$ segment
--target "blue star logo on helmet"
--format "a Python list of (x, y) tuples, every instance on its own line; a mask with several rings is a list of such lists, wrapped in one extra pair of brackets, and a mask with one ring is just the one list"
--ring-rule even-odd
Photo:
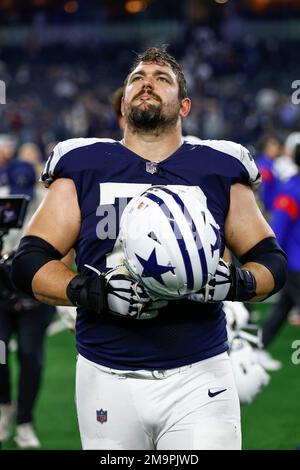
[(218, 265), (220, 253), (220, 238), (218, 232), (218, 224), (209, 210), (206, 203), (207, 199), (200, 187), (176, 185), (172, 186), (157, 185), (152, 186), (132, 200), (127, 211), (126, 216), (122, 216), (121, 227), (124, 240), (123, 246), (126, 266), (133, 277), (140, 280), (146, 289), (156, 295), (169, 299), (182, 298), (191, 293), (198, 292), (215, 272)]
[(214, 252), (218, 250), (220, 246), (220, 236), (218, 228), (214, 226), (214, 225), (210, 223), (210, 225), (212, 228), (216, 236), (216, 241), (214, 245), (211, 244), (211, 251), (213, 257)]
[(163, 266), (158, 264), (155, 248), (154, 248), (151, 253), (148, 259), (146, 260), (136, 254), (136, 256), (143, 268), (141, 275), (142, 278), (151, 277), (161, 284), (165, 284), (161, 276), (163, 274), (171, 271), (175, 275), (175, 267), (171, 266)]

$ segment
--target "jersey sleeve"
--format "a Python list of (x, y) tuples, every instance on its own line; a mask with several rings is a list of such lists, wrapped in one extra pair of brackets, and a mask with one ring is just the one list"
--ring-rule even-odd
[(253, 189), (259, 186), (261, 182), (261, 177), (260, 173), (252, 156), (249, 150), (240, 144), (232, 141), (220, 140), (202, 140), (194, 136), (188, 136), (183, 138), (185, 142), (191, 145), (200, 145), (208, 147), (217, 151), (229, 157), (233, 157), (236, 161), (240, 163), (240, 181), (251, 185)]
[(78, 169), (78, 163), (81, 159), (81, 153), (85, 146), (87, 150), (94, 144), (109, 142), (116, 142), (112, 139), (86, 138), (75, 138), (74, 139), (70, 139), (58, 143), (54, 148), (48, 158), (40, 178), (40, 180), (46, 188), (49, 187), (54, 180), (60, 178), (69, 178), (73, 179), (75, 173)]
[(46, 188), (50, 186), (53, 181), (59, 178), (72, 178), (72, 167), (71, 160), (67, 157), (70, 152), (76, 152), (77, 149), (88, 144), (86, 142), (87, 139), (81, 138), (76, 139), (71, 139), (64, 141), (58, 143), (50, 154), (48, 158), (42, 173), (40, 179)]
[(239, 159), (241, 163), (246, 171), (247, 175), (246, 179), (249, 184), (255, 189), (260, 185), (262, 180), (261, 175), (257, 167), (254, 159), (249, 150), (243, 146), (239, 144), (235, 144), (239, 147), (237, 150), (237, 154), (233, 156)]
[(50, 154), (47, 160), (41, 175), (40, 180), (46, 188), (48, 188), (54, 180), (60, 176), (58, 167), (57, 167), (60, 160), (63, 155), (61, 148), (61, 143), (58, 143)]

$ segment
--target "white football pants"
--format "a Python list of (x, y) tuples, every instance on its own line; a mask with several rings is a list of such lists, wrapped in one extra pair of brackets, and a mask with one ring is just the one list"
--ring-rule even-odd
[(230, 361), (227, 352), (217, 356), (186, 366), (175, 369), (151, 371), (121, 371), (104, 367), (91, 362), (79, 355), (77, 362), (76, 391), (77, 412), (83, 449), (164, 450), (241, 449), (240, 410), (239, 401)]

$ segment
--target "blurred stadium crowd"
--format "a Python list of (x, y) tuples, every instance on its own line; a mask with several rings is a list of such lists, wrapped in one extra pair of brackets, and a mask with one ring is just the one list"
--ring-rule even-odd
[[(116, 115), (117, 110), (112, 107), (113, 94), (117, 87), (122, 86), (128, 64), (136, 51), (141, 50), (144, 45), (136, 40), (128, 41), (125, 48), (117, 42), (107, 40), (105, 44), (61, 44), (43, 45), (29, 41), (19, 46), (1, 47), (0, 52), (0, 77), (6, 84), (7, 104), (0, 107), (0, 167), (3, 175), (3, 166), (15, 156), (36, 166), (36, 175), (57, 141), (77, 137), (107, 137), (120, 139), (121, 133)], [(300, 128), (300, 107), (292, 102), (292, 83), (297, 78), (295, 74), (298, 69), (297, 42), (256, 37), (252, 32), (236, 40), (228, 36), (228, 27), (215, 29), (206, 25), (197, 25), (188, 30), (180, 43), (170, 44), (169, 51), (179, 58), (186, 75), (189, 93), (193, 103), (191, 114), (184, 122), (184, 133), (207, 139), (224, 139), (236, 141), (246, 146), (257, 159), (262, 153), (270, 136), (277, 141), (276, 158), (285, 152), (281, 147), (288, 135)], [(1, 186), (6, 185), (2, 175)], [(15, 187), (14, 182), (10, 182), (10, 186)]]
[[(299, 107), (291, 102), (292, 86), (297, 68), (296, 44), (258, 39), (252, 35), (246, 36), (240, 41), (231, 43), (208, 27), (197, 27), (186, 35), (180, 56), (180, 61), (184, 68), (187, 77), (189, 93), (193, 101), (192, 114), (185, 122), (185, 131), (203, 138), (230, 139), (255, 148), (264, 133), (273, 131), (283, 138), (290, 132), (299, 127), (300, 117)], [(135, 43), (123, 50), (119, 45), (73, 47), (65, 45), (42, 47), (30, 43), (21, 48), (2, 49), (0, 59), (0, 77), (7, 85), (8, 104), (0, 108), (0, 133), (8, 133), (14, 136), (19, 144), (33, 142), (39, 145), (42, 154), (46, 153), (48, 143), (74, 137), (109, 136), (118, 138), (119, 132), (109, 99), (115, 88), (122, 85), (127, 65), (133, 55), (131, 51), (139, 51), (143, 46)], [(177, 49), (170, 47), (170, 51), (178, 55)]]
[[(0, 79), (6, 83), (7, 104), (0, 107), (0, 195), (24, 193), (33, 199), (31, 214), (43, 196), (43, 190), (34, 188), (44, 162), (58, 141), (76, 137), (100, 137), (121, 138), (116, 106), (112, 106), (113, 94), (122, 84), (135, 51), (143, 50), (145, 44), (133, 38), (124, 46), (116, 41), (82, 45), (69, 43), (43, 45), (29, 40), (23, 44), (0, 47)], [(184, 123), (184, 133), (206, 139), (223, 139), (236, 141), (246, 146), (255, 157), (263, 178), (263, 185), (258, 197), (268, 218), (272, 218), (273, 204), (278, 192), (271, 194), (273, 180), (285, 183), (299, 171), (293, 162), (294, 153), (300, 141), (300, 106), (292, 102), (292, 82), (298, 78), (299, 63), (296, 52), (299, 44), (296, 40), (259, 38), (252, 32), (236, 39), (222, 24), (215, 28), (207, 24), (199, 24), (185, 30), (184, 36), (176, 44), (170, 44), (169, 52), (175, 55), (183, 67), (187, 79), (189, 95), (192, 100), (192, 112)], [(264, 366), (275, 371), (281, 364), (265, 356)], [(296, 326), (300, 323), (298, 309), (295, 309), (291, 320)], [(17, 242), (16, 237), (11, 237), (9, 249)]]

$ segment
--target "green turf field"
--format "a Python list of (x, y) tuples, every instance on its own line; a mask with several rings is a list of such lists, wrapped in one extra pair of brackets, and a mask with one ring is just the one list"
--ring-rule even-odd
[(296, 365), (292, 364), (291, 357), (293, 351), (291, 347), (292, 342), (296, 339), (300, 339), (300, 328), (286, 325), (282, 331), (281, 335), (275, 339), (274, 343), (270, 349), (273, 356), (282, 361), (284, 365), (282, 369), (271, 373), (271, 380), (269, 385), (257, 399), (251, 405), (242, 407), (243, 449), (293, 449), (300, 444), (300, 364)]
[[(65, 331), (53, 336), (47, 338), (47, 354), (43, 382), (35, 413), (37, 433), (42, 443), (42, 449), (81, 449), (74, 399), (75, 381), (75, 366), (76, 354), (74, 342), (74, 334), (68, 331)], [(3, 449), (18, 449), (13, 439), (3, 444)]]
[[(252, 405), (243, 407), (242, 411), (243, 449), (293, 449), (300, 444), (300, 365), (293, 365), (291, 361), (292, 350), (291, 345), (294, 340), (300, 340), (300, 327), (294, 327), (286, 325), (270, 350), (274, 356), (284, 362), (284, 367), (279, 371), (273, 373), (270, 384)], [(76, 352), (74, 346), (74, 336), (67, 330), (47, 339), (47, 363), (44, 376), (44, 384), (40, 394), (36, 411), (36, 423), (38, 434), (41, 440), (43, 449), (80, 449), (80, 441), (77, 426), (74, 398), (74, 373)], [(17, 449), (12, 439), (3, 445), (3, 449)]]

